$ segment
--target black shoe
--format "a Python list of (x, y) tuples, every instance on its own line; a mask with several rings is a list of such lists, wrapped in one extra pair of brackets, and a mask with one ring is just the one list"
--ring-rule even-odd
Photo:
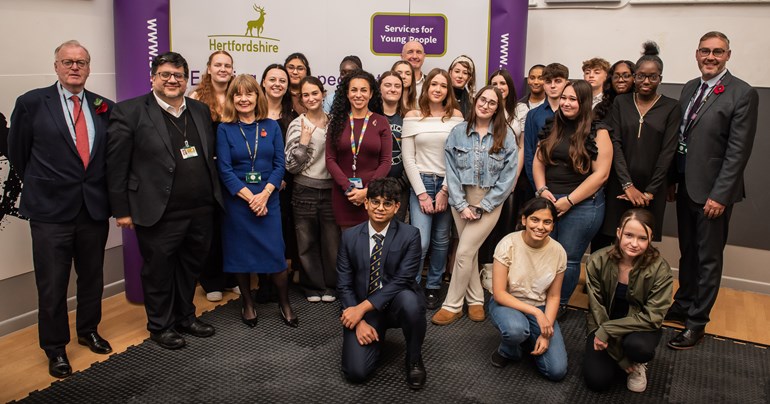
[(425, 289), (425, 301), (427, 309), (432, 310), (438, 308), (440, 303), (439, 299), (440, 289)]
[(411, 363), (407, 367), (407, 383), (411, 389), (420, 389), (424, 387), (426, 380), (426, 371), (423, 363), (421, 359)]
[(59, 378), (66, 378), (72, 374), (72, 369), (68, 360), (66, 354), (60, 354), (49, 358), (49, 374), (54, 377)]
[(687, 318), (687, 315), (678, 311), (672, 310), (674, 309), (669, 309), (666, 314), (664, 318), (664, 320), (670, 322), (677, 323), (684, 326)]
[(494, 367), (499, 368), (503, 368), (509, 364), (512, 360), (504, 357), (499, 353), (497, 349), (495, 349), (490, 358), (491, 363)]
[(685, 350), (693, 348), (700, 342), (705, 334), (705, 330), (697, 330), (686, 328), (678, 334), (668, 342), (667, 346), (672, 349), (679, 350)]
[(86, 335), (78, 337), (78, 343), (81, 345), (88, 346), (92, 352), (99, 354), (108, 354), (112, 352), (112, 349), (108, 341), (104, 340), (97, 332), (93, 332)]
[(196, 337), (203, 338), (210, 337), (214, 335), (215, 331), (214, 327), (199, 320), (196, 319), (188, 326), (177, 325), (176, 329), (180, 332), (191, 335)]
[(253, 310), (254, 317), (250, 319), (245, 318), (244, 314), (246, 310), (242, 309), (241, 319), (244, 324), (251, 328), (254, 328), (257, 324), (258, 320), (256, 312), (256, 310)]
[(157, 333), (150, 333), (150, 339), (156, 343), (163, 348), (172, 350), (176, 349), (180, 349), (186, 345), (186, 340), (173, 329), (168, 329), (164, 331)]
[(279, 303), (279, 310), (281, 317), (283, 321), (286, 325), (295, 328), (299, 327), (298, 326), (298, 317), (294, 317), (290, 319), (285, 316), (282, 306)]
[(557, 312), (557, 316), (556, 317), (557, 321), (561, 321), (566, 314), (567, 312), (567, 306), (565, 305), (560, 305)]

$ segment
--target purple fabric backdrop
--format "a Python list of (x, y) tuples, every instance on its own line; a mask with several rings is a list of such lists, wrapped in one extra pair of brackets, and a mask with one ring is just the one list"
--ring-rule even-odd
[(487, 77), (493, 72), (499, 69), (507, 69), (514, 80), (517, 95), (522, 95), (524, 90), (524, 83), (522, 79), (525, 75), (526, 39), (527, 32), (528, 0), (490, 0), (490, 26), (489, 53)]
[[(169, 33), (169, 0), (114, 0), (114, 23), (117, 101), (123, 101), (147, 93), (150, 89), (150, 63), (154, 56), (167, 52), (170, 48)], [(122, 230), (126, 298), (133, 303), (143, 303), (143, 294), (140, 276), (142, 265), (142, 258), (139, 251), (136, 236), (133, 230)]]

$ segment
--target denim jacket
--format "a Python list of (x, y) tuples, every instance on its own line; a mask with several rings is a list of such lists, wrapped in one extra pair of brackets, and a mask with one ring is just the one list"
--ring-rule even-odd
[(459, 212), (469, 206), (465, 198), (464, 185), (472, 185), (484, 188), (487, 192), (480, 204), (481, 208), (488, 212), (503, 203), (512, 190), (517, 170), (518, 158), (518, 149), (512, 129), (508, 128), (503, 148), (496, 153), (490, 154), (489, 150), (493, 144), (493, 130), (491, 122), (487, 134), (482, 140), (477, 131), (472, 129), (470, 135), (466, 135), (467, 121), (454, 126), (447, 139), (445, 147), (446, 167), (446, 178), (449, 194), (449, 204)]

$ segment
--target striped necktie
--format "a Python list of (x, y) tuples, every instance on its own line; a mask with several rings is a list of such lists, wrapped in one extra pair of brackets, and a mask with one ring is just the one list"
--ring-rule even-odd
[(380, 272), (381, 266), (381, 260), (383, 243), (384, 237), (378, 233), (372, 236), (375, 242), (375, 246), (372, 250), (370, 258), (370, 270), (368, 294), (370, 295), (380, 288), (381, 280)]

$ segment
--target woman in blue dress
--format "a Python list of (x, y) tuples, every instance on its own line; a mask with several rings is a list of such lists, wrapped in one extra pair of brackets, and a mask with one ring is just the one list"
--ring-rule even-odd
[(267, 118), (267, 104), (266, 99), (257, 81), (250, 75), (242, 74), (235, 78), (229, 87), (221, 125), (218, 129), (217, 138), (218, 167), (224, 190), (226, 211), (223, 222), (222, 237), (225, 273), (235, 273), (241, 290), (242, 312), (242, 321), (250, 327), (256, 326), (257, 316), (250, 288), (252, 273), (265, 273), (270, 275), (279, 293), (279, 311), (284, 323), (295, 328), (299, 324), (288, 299), (288, 279), (278, 193), (285, 169), (285, 159), (283, 137), (277, 122)]

